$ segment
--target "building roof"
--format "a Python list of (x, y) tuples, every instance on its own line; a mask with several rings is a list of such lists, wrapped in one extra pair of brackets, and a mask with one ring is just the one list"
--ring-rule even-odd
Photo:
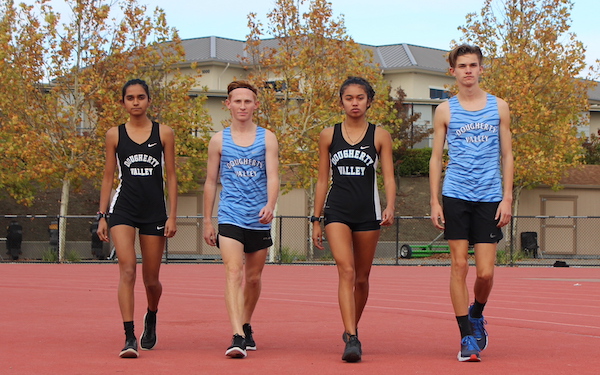
[[(446, 55), (448, 51), (402, 43), (382, 46), (359, 44), (362, 48), (373, 51), (374, 62), (378, 64), (385, 70), (408, 69), (417, 69), (445, 73), (447, 69)], [(217, 62), (235, 64), (241, 64), (241, 58), (246, 56), (245, 41), (230, 39), (214, 36), (181, 40), (186, 53), (186, 62)], [(276, 47), (277, 39), (265, 39), (260, 42), (266, 47)]]
[(566, 176), (561, 179), (561, 185), (568, 186), (581, 186), (585, 185), (596, 186), (600, 186), (600, 165), (583, 165), (576, 168), (569, 169)]

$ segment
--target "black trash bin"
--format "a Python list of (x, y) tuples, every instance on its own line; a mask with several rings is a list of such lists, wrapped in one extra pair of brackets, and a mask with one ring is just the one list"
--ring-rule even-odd
[(521, 249), (526, 253), (534, 258), (538, 258), (538, 248), (539, 250), (537, 232), (521, 232)]
[(22, 226), (16, 221), (11, 221), (7, 228), (6, 244), (7, 250), (7, 254), (14, 260), (18, 260), (19, 256), (22, 252), (21, 248), (23, 235)]
[(48, 228), (49, 238), (49, 243), (51, 250), (55, 252), (56, 253), (58, 253), (59, 233), (58, 225), (58, 221), (56, 220), (52, 220)]
[(104, 252), (104, 242), (100, 240), (100, 239), (97, 233), (98, 227), (98, 221), (92, 223), (90, 227), (91, 239), (91, 251), (93, 256), (97, 259), (106, 259), (106, 256)]

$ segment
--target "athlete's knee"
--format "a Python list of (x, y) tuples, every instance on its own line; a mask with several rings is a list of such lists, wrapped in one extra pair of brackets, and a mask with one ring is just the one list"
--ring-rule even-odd
[(453, 260), (452, 258), (451, 268), (451, 272), (453, 276), (466, 277), (467, 273), (468, 273), (469, 265), (468, 261), (469, 260), (460, 258), (458, 259), (454, 258)]
[(144, 274), (143, 281), (146, 289), (153, 289), (160, 288), (161, 284), (159, 280), (158, 275), (153, 275), (149, 276)]
[(136, 278), (136, 269), (135, 265), (131, 266), (132, 265), (121, 265), (120, 268), (120, 279), (122, 283), (131, 284), (135, 282)]
[(489, 269), (484, 270), (478, 270), (477, 273), (477, 280), (481, 282), (485, 282), (488, 283), (493, 281), (494, 274), (493, 269)]
[(338, 265), (338, 271), (340, 279), (343, 279), (349, 281), (353, 281), (354, 283), (356, 276), (354, 267), (350, 265)]
[(226, 265), (226, 278), (228, 282), (232, 283), (240, 283), (243, 279), (243, 268), (235, 265)]

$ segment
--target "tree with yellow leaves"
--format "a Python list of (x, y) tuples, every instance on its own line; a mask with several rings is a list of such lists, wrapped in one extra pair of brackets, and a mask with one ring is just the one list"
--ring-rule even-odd
[[(378, 124), (393, 126), (398, 121), (393, 112), (393, 102), (389, 100), (389, 87), (383, 79), (381, 72), (373, 62), (372, 54), (353, 41), (346, 33), (343, 18), (333, 19), (330, 2), (324, 0), (276, 0), (274, 9), (267, 16), (269, 21), (265, 30), (254, 13), (249, 15), (249, 33), (245, 63), (249, 71), (249, 79), (262, 88), (260, 95), (261, 106), (256, 121), (276, 133), (279, 141), (281, 170), (286, 176), (286, 189), (304, 188), (311, 201), (318, 168), (318, 137), (324, 127), (331, 126), (343, 118), (338, 91), (341, 84), (349, 76), (360, 76), (368, 80), (377, 90), (376, 100), (370, 112), (369, 121)], [(303, 14), (300, 8), (307, 8)]]
[(587, 91), (592, 81), (577, 78), (585, 69), (585, 48), (575, 35), (569, 32), (572, 2), (568, 0), (507, 0), (503, 1), (487, 0), (479, 14), (472, 13), (467, 16), (467, 24), (459, 28), (464, 34), (462, 41), (480, 46), (485, 55), (483, 80), (480, 85), (486, 90), (507, 101), (510, 105), (515, 165), (514, 196), (514, 211), (517, 212), (519, 194), (523, 188), (531, 188), (541, 184), (557, 189), (561, 179), (569, 168), (579, 165), (582, 159), (582, 142), (577, 133), (577, 125), (583, 125), (589, 120), (581, 114), (588, 110)]
[[(200, 100), (192, 100), (187, 94), (198, 77), (181, 74), (174, 66), (185, 58), (176, 31), (167, 26), (164, 12), (157, 8), (153, 16), (146, 15), (146, 7), (137, 5), (136, 0), (121, 0), (109, 3), (103, 0), (66, 0), (70, 10), (67, 23), (61, 23), (62, 15), (53, 11), (47, 0), (37, 0), (34, 5), (14, 5), (14, 0), (7, 0), (0, 9), (0, 90), (4, 93), (0, 98), (0, 150), (7, 161), (2, 167), (3, 187), (15, 198), (24, 203), (31, 203), (37, 190), (62, 186), (60, 213), (62, 219), (68, 214), (69, 192), (84, 179), (101, 180), (104, 156), (104, 136), (107, 129), (125, 121), (126, 115), (120, 104), (121, 86), (131, 78), (143, 78), (154, 88), (152, 117), (169, 124), (175, 131), (177, 138), (177, 154), (184, 163), (177, 168), (183, 188), (191, 188), (198, 179), (192, 171), (199, 170), (204, 149), (203, 140), (193, 137), (192, 133), (208, 129), (210, 122)], [(60, 220), (59, 259), (64, 259), (66, 220)], [(115, 8), (120, 21), (115, 19)]]

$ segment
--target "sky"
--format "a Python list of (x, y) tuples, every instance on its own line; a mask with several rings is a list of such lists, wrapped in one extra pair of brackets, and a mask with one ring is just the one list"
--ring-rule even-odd
[[(484, 0), (464, 0), (454, 1), (432, 0), (330, 0), (335, 18), (343, 15), (347, 32), (356, 42), (373, 45), (383, 45), (403, 43), (448, 50), (453, 39), (458, 41), (462, 35), (456, 28), (466, 24), (466, 13), (478, 12), (484, 7)], [(243, 40), (248, 35), (247, 15), (253, 11), (264, 24), (267, 20), (266, 15), (274, 8), (275, 0), (228, 0), (224, 1), (208, 0), (185, 1), (185, 6), (180, 5), (184, 1), (138, 0), (139, 4), (144, 4), (153, 10), (157, 5), (166, 11), (168, 24), (178, 29), (181, 37), (186, 39), (213, 35), (232, 39)], [(571, 32), (577, 33), (577, 39), (583, 42), (587, 49), (586, 62), (590, 65), (600, 58), (600, 42), (598, 38), (598, 20), (600, 16), (600, 0), (574, 0), (571, 18), (572, 22)]]
[[(456, 1), (430, 0), (330, 0), (335, 19), (343, 15), (347, 33), (358, 43), (373, 45), (383, 45), (403, 43), (448, 50), (453, 39), (458, 41), (462, 35), (457, 28), (466, 24), (466, 14), (473, 12), (478, 12), (483, 8), (484, 0), (462, 0)], [(188, 39), (200, 37), (213, 36), (242, 40), (248, 35), (247, 16), (253, 11), (264, 25), (267, 20), (267, 14), (274, 8), (275, 0), (259, 0), (255, 1), (243, 0), (195, 0), (191, 1), (173, 0), (138, 0), (138, 4), (147, 6), (148, 11), (158, 6), (165, 11), (168, 25), (177, 29), (181, 38)], [(598, 41), (598, 20), (600, 16), (600, 0), (573, 0), (571, 31), (577, 35), (577, 39), (583, 42), (587, 50), (586, 63), (590, 65), (600, 58), (600, 41)], [(64, 6), (64, 0), (51, 0), (50, 4), (58, 11)]]

